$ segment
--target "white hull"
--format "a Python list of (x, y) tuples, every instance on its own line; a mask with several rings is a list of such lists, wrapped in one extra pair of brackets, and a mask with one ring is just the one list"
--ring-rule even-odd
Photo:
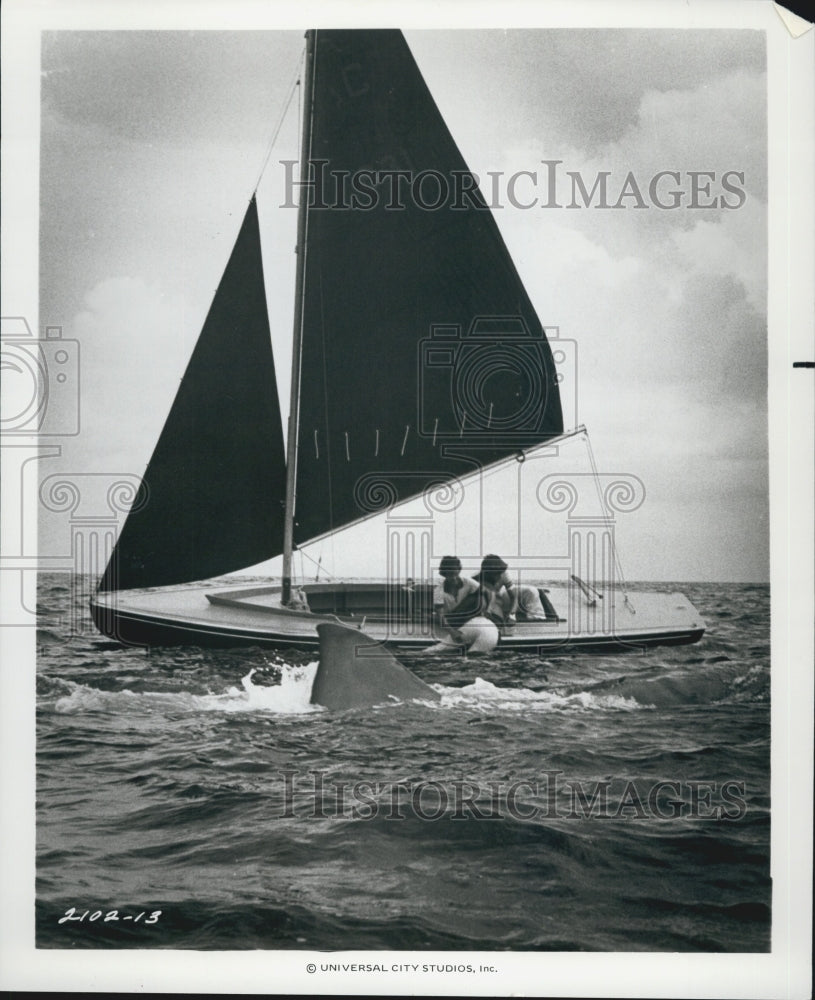
[[(428, 611), (430, 588), (418, 587), (410, 594), (402, 588), (378, 584), (313, 584), (303, 587), (313, 611), (295, 611), (280, 606), (280, 587), (251, 585), (223, 590), (209, 582), (195, 585), (100, 593), (91, 600), (91, 610), (97, 627), (110, 638), (128, 644), (155, 646), (181, 644), (218, 647), (247, 645), (310, 650), (319, 648), (317, 625), (332, 621), (363, 629), (368, 636), (392, 647), (419, 651), (436, 643), (440, 637), (430, 624)], [(498, 650), (524, 650), (548, 655), (575, 650), (624, 651), (649, 646), (693, 643), (700, 640), (706, 627), (695, 607), (680, 593), (632, 592), (627, 603), (621, 591), (608, 589), (592, 605), (579, 588), (552, 586), (547, 593), (559, 617), (555, 620), (514, 623), (502, 633)]]

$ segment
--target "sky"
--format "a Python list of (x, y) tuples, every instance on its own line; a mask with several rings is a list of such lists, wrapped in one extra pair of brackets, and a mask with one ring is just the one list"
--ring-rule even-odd
[[(566, 395), (566, 425), (586, 424), (600, 472), (636, 477), (644, 486), (644, 503), (616, 520), (616, 538), (628, 580), (768, 580), (766, 53), (763, 32), (748, 30), (556, 30), (405, 31), (405, 37), (466, 162), (479, 177), (499, 173), (497, 222), (542, 323), (577, 346), (576, 390)], [(40, 173), (40, 326), (56, 325), (81, 347), (80, 434), (63, 440), (62, 455), (42, 463), (42, 474), (143, 473), (208, 309), (297, 71), (303, 32), (61, 31), (43, 34)], [(285, 207), (284, 160), (298, 157), (296, 92), (258, 188), (269, 311), (281, 399), (288, 398), (296, 213)], [(518, 544), (513, 507), (528, 501), (513, 490), (513, 470), (481, 512), (481, 536), (468, 537), (461, 509), (455, 526), (439, 529), (444, 542), (506, 553)], [(370, 522), (309, 553), (335, 575), (381, 576), (385, 529)], [(572, 207), (571, 171), (589, 188), (605, 170), (610, 208)], [(39, 551), (56, 554), (66, 548), (66, 517), (42, 512)], [(546, 207), (548, 170), (541, 161), (559, 161), (556, 207)], [(648, 184), (662, 171), (678, 172), (659, 181), (656, 197), (679, 207), (664, 210), (653, 203)], [(705, 179), (692, 207), (693, 171), (715, 175)], [(509, 202), (506, 179), (520, 171), (514, 192), (516, 204)]]

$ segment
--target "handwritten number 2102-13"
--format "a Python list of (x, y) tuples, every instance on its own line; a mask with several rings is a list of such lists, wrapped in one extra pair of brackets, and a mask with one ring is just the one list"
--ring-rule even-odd
[(100, 910), (79, 912), (76, 907), (70, 907), (57, 922), (61, 924), (72, 921), (93, 923), (100, 920), (104, 923), (114, 921), (131, 921), (136, 924), (141, 921), (146, 925), (157, 923), (162, 912), (158, 910), (151, 911), (148, 916), (147, 911), (142, 911), (135, 915), (120, 915), (120, 911), (116, 910), (104, 911)]

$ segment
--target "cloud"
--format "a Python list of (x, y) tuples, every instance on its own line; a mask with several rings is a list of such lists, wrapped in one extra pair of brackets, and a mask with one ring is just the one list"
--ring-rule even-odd
[(244, 141), (248, 129), (267, 140), (278, 112), (276, 96), (291, 82), (304, 42), (299, 31), (127, 31), (51, 31), (43, 33), (42, 63), (43, 71), (42, 91), (44, 103), (81, 127), (95, 127), (118, 140), (146, 143), (174, 141), (193, 132), (208, 135), (227, 145)]
[(81, 343), (81, 384), (89, 388), (81, 397), (82, 435), (72, 452), (72, 459), (95, 471), (142, 473), (165, 420), (194, 343), (185, 326), (185, 303), (181, 297), (169, 295), (159, 287), (136, 277), (119, 276), (102, 280), (87, 293), (84, 308), (74, 319), (73, 334)]
[(692, 228), (674, 232), (672, 236), (678, 267), (695, 275), (731, 277), (743, 286), (747, 303), (760, 316), (765, 314), (767, 306), (767, 222), (766, 205), (753, 200), (747, 202), (741, 210), (723, 214), (718, 221), (699, 219)]
[[(741, 72), (757, 76), (766, 68), (766, 46), (764, 32), (743, 30), (629, 30), (583, 29), (533, 30), (511, 31), (468, 30), (452, 36), (442, 31), (416, 31), (405, 34), (420, 67), (453, 132), (472, 152), (485, 147), (491, 153), (524, 141), (535, 147), (536, 158), (561, 155), (567, 147), (578, 148), (591, 157), (620, 138), (638, 122), (644, 92), (657, 94), (697, 89), (723, 75)], [(467, 114), (457, 115), (464, 94)]]
[(744, 171), (745, 186), (751, 196), (766, 201), (766, 74), (739, 69), (706, 81), (692, 88), (644, 92), (635, 122), (617, 142), (608, 145), (600, 152), (614, 163), (628, 159), (638, 169), (670, 169), (715, 170), (718, 175), (728, 170)]
[[(744, 170), (747, 199), (739, 210), (545, 209), (497, 212), (498, 222), (544, 324), (560, 325), (561, 335), (579, 341), (579, 419), (587, 423), (611, 462), (634, 456), (659, 479), (661, 468), (681, 466), (693, 493), (705, 490), (704, 475), (691, 464), (699, 443), (709, 462), (720, 459), (716, 484), (707, 486), (715, 496), (726, 490), (724, 456), (736, 449), (747, 462), (766, 459), (766, 286), (765, 123), (766, 83), (760, 68), (741, 66), (723, 71), (709, 67), (700, 84), (641, 92), (635, 115), (614, 141), (580, 147), (562, 145), (560, 202), (566, 204), (572, 196), (565, 169), (580, 169), (589, 186), (599, 170), (611, 170), (610, 191), (630, 171), (645, 183), (660, 169), (679, 169), (687, 193), (687, 170)], [(507, 170), (522, 169), (524, 149), (512, 146), (502, 164)]]
[[(747, 216), (754, 228), (766, 211), (766, 76), (739, 69), (688, 90), (648, 91), (642, 95), (636, 120), (620, 137), (599, 147), (567, 146), (558, 157), (564, 161), (558, 169), (558, 199), (565, 205), (573, 203), (573, 182), (566, 172), (579, 173), (588, 192), (600, 173), (607, 172), (608, 204), (622, 204), (625, 208), (562, 210), (573, 217), (569, 223), (607, 246), (613, 254), (656, 253), (677, 231), (694, 229), (701, 222), (734, 226), (733, 217)], [(657, 206), (649, 191), (651, 180), (664, 171), (676, 172), (680, 180), (667, 176), (657, 182), (656, 196), (665, 204), (673, 205), (672, 189), (680, 192), (679, 207), (664, 209)], [(641, 208), (634, 197), (619, 199), (631, 174), (647, 208)], [(760, 260), (767, 240), (762, 231), (756, 230), (750, 245)], [(726, 174), (729, 186), (744, 190), (744, 201), (739, 208), (721, 208), (722, 195), (730, 205), (738, 205), (741, 199), (722, 185)], [(692, 207), (709, 203), (717, 198), (717, 208)], [(694, 183), (700, 191), (694, 199)]]

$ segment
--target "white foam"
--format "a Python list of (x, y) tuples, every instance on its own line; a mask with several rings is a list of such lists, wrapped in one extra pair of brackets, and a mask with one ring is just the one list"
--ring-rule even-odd
[(755, 677), (764, 674), (768, 672), (765, 664), (751, 666), (747, 672), (748, 673), (733, 678), (733, 685), (737, 686), (741, 685)]
[[(269, 665), (280, 673), (280, 683), (271, 686), (253, 683), (253, 676), (258, 672), (255, 667), (241, 679), (241, 687), (233, 686), (222, 692), (202, 695), (182, 692), (135, 692), (129, 689), (113, 692), (65, 681), (73, 689), (54, 703), (54, 710), (59, 713), (74, 714), (89, 711), (102, 711), (133, 714), (156, 714), (177, 712), (264, 713), (292, 715), (322, 712), (323, 708), (309, 703), (318, 663), (295, 666), (277, 662)], [(441, 702), (414, 700), (431, 708), (525, 712), (635, 711), (654, 707), (617, 694), (600, 694), (584, 691), (569, 693), (500, 687), (480, 677), (465, 687), (449, 687), (438, 684), (432, 685), (441, 696)], [(400, 702), (394, 698), (383, 702), (385, 706)]]
[(653, 707), (642, 705), (633, 698), (628, 698), (617, 695), (598, 695), (586, 691), (564, 694), (553, 691), (534, 691), (524, 688), (501, 688), (481, 678), (476, 678), (475, 682), (460, 688), (456, 688), (434, 685), (442, 696), (440, 708), (485, 708), (512, 711), (557, 711), (616, 710), (632, 711)]
[(182, 692), (134, 692), (128, 689), (115, 692), (106, 691), (80, 684), (72, 684), (73, 690), (55, 702), (54, 711), (64, 714), (74, 714), (86, 711), (104, 711), (152, 714), (156, 712), (198, 711), (231, 713), (240, 712), (267, 712), (275, 714), (303, 714), (322, 711), (310, 703), (311, 691), (317, 666), (315, 662), (300, 666), (280, 665), (280, 684), (270, 686), (253, 684), (252, 677), (257, 671), (253, 668), (241, 681), (241, 688), (233, 686), (224, 692), (199, 695)]
[(321, 711), (319, 707), (311, 704), (310, 700), (314, 679), (318, 665), (316, 661), (302, 666), (294, 666), (284, 665), (280, 667), (281, 681), (279, 685), (269, 686), (252, 684), (252, 676), (257, 672), (252, 670), (241, 680), (243, 691), (231, 687), (226, 696), (207, 696), (227, 700), (215, 702), (214, 709), (225, 711), (265, 711), (281, 714), (298, 714)]

